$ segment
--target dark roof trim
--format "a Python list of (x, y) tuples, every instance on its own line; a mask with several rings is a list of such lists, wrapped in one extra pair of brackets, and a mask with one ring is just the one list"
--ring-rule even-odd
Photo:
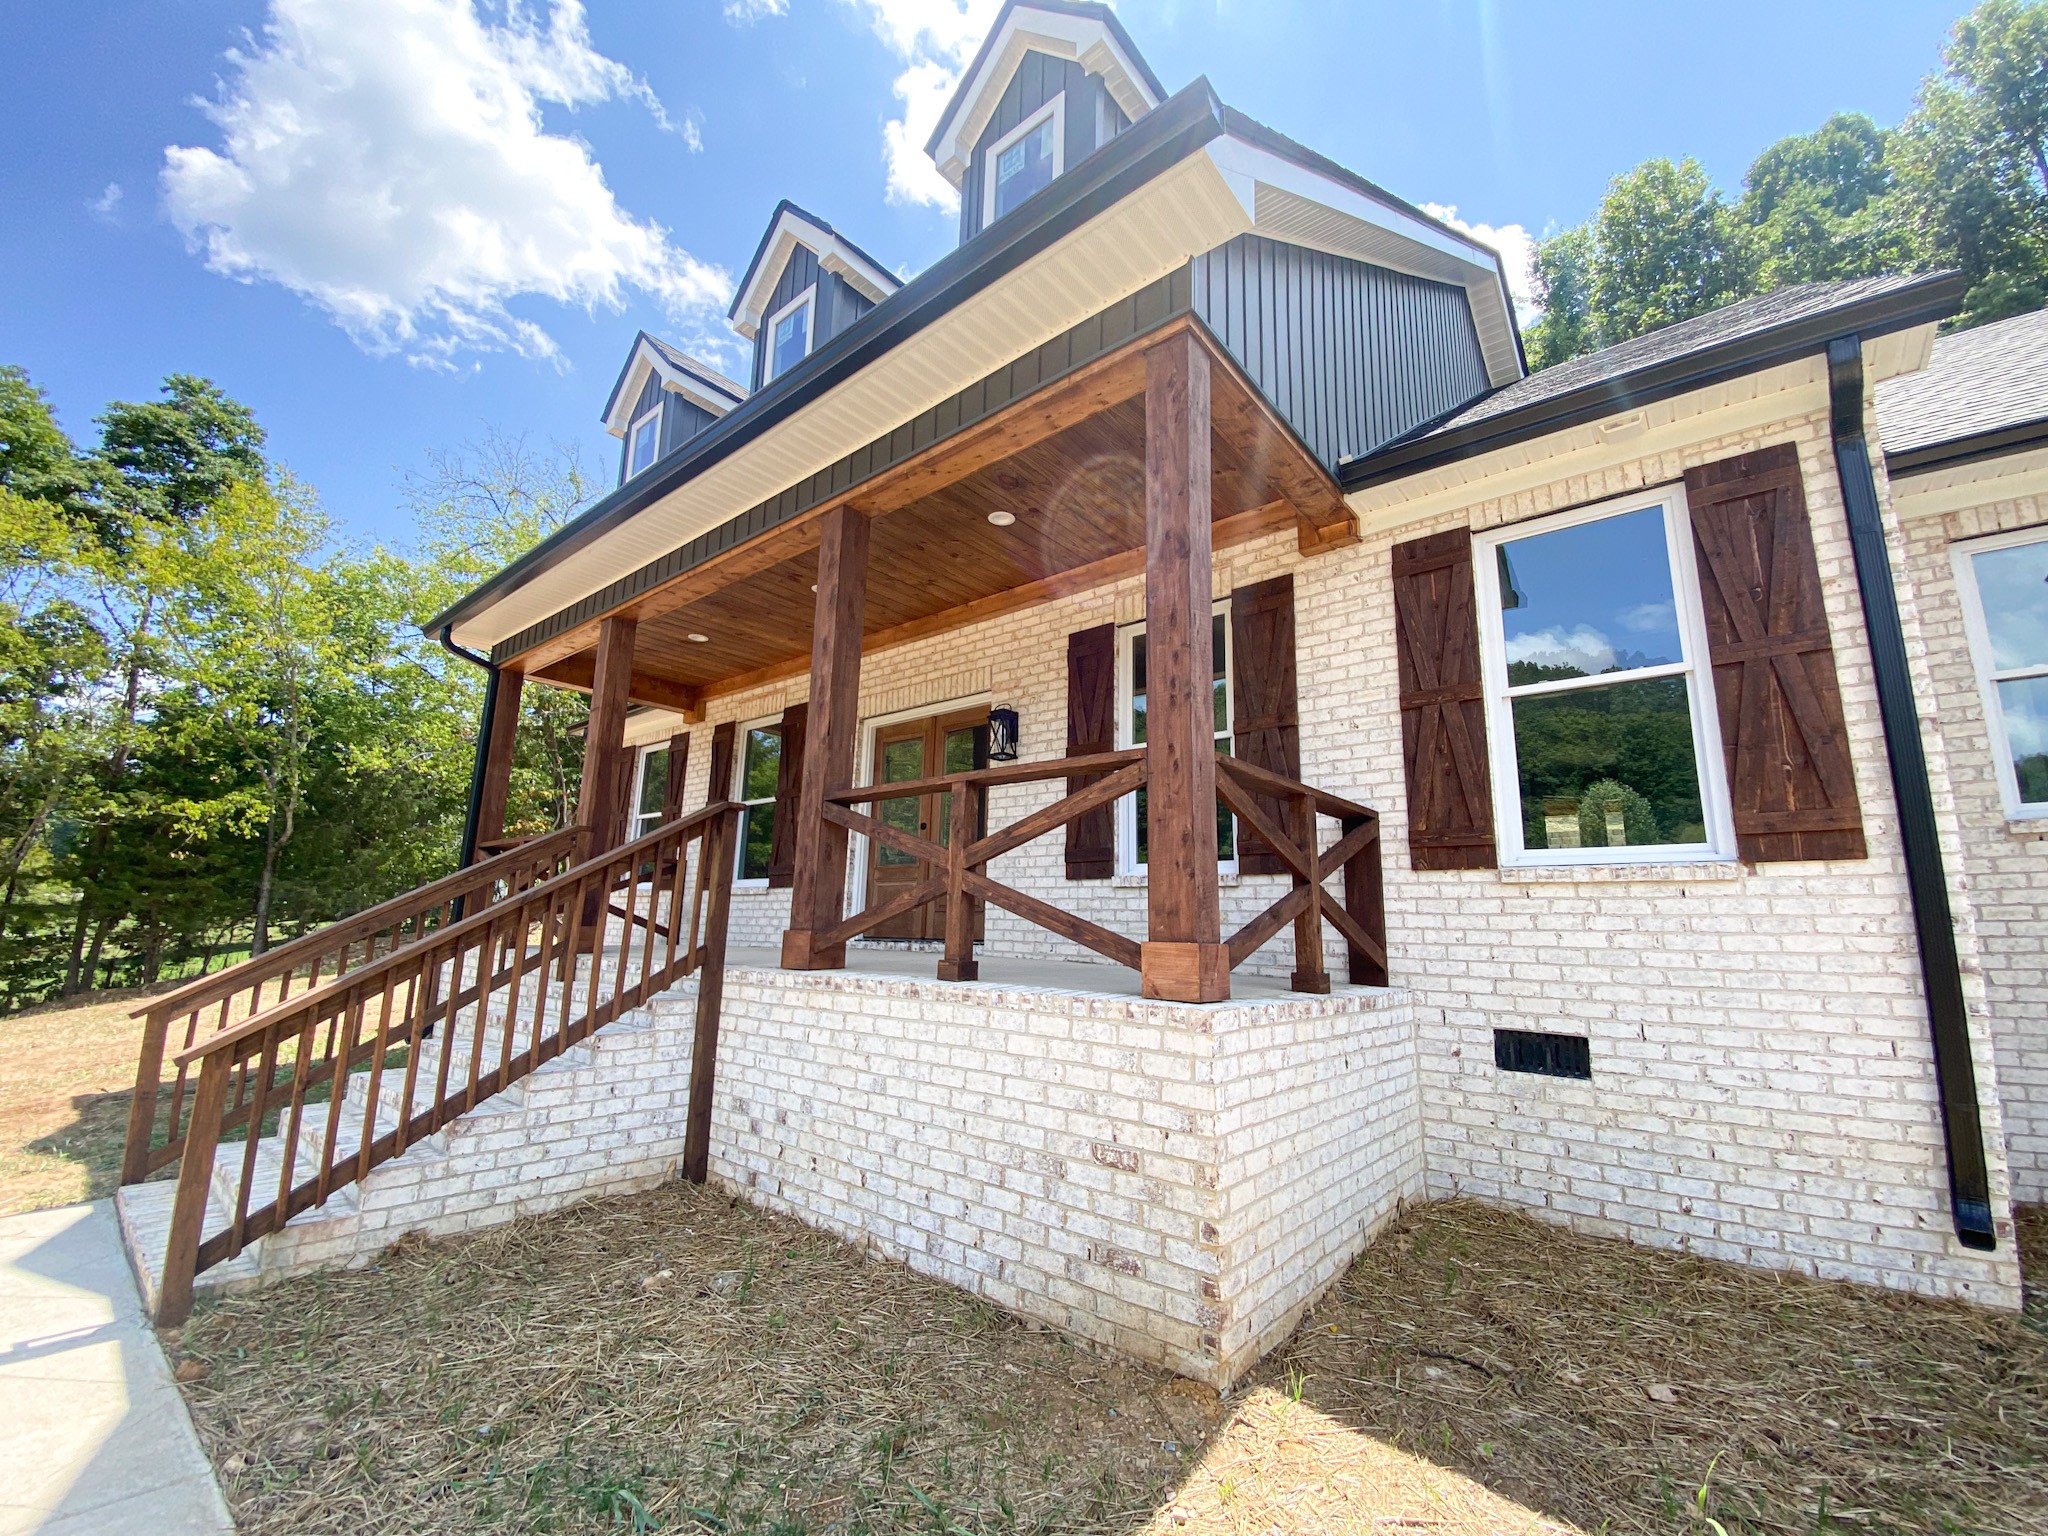
[(641, 475), (633, 478), (422, 626), (430, 632), (465, 620), (604, 535), (825, 394), (1024, 263), (1036, 257), (1223, 133), (1223, 107), (1204, 77), (1199, 79), (1057, 179), (1020, 208), (952, 251), (805, 359)]
[(2040, 447), (2048, 447), (2048, 418), (2042, 418), (1885, 455), (1888, 476), (1896, 477), (1958, 466)]
[(842, 243), (883, 276), (896, 280), (894, 271), (835, 228), (831, 223), (786, 199), (781, 199), (777, 204), (745, 272), (735, 289), (735, 298), (728, 312), (728, 319), (737, 319), (741, 300), (752, 286), (757, 270), (765, 259), (779, 223), (785, 214), (793, 214), (820, 229)]
[(636, 335), (625, 364), (608, 397), (598, 420), (608, 422), (631, 372), (634, 360), (644, 342), (675, 366), (706, 386), (708, 391), (727, 398), (736, 406), (744, 403), (747, 395), (731, 381), (711, 371), (642, 329)]
[(966, 93), (981, 70), (1010, 16), (1021, 4), (1026, 8), (1103, 22), (1156, 99), (1164, 103), (1169, 94), (1111, 8), (1091, 0), (1006, 0), (974, 57), (960, 77), (960, 85), (952, 95), (926, 145), (926, 154), (935, 156), (938, 145), (958, 113)]
[(1524, 375), (1528, 372), (1527, 358), (1511, 294), (1508, 290), (1501, 253), (1414, 204), (1238, 110), (1223, 106), (1225, 132), (1241, 139), (1424, 223), (1473, 250), (1480, 258), (1490, 258), (1507, 308), (1509, 322)]
[[(1947, 318), (1960, 306), (1967, 282), (1960, 274), (1943, 273), (1889, 292), (1855, 301), (1655, 363), (1619, 377), (1597, 380), (1567, 393), (1451, 431), (1434, 433), (1429, 423), (1368, 456), (1339, 467), (1339, 484), (1349, 493), (1508, 447), (1803, 357), (1824, 353), (1831, 341), (1848, 333), (1871, 337)], [(1441, 419), (1471, 408), (1469, 401)]]

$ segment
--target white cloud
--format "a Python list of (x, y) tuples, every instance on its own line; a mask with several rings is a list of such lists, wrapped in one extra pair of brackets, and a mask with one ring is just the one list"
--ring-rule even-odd
[(685, 117), (679, 130), (686, 146), (693, 155), (703, 151), (702, 128), (702, 115), (693, 108)]
[(316, 304), (366, 348), (441, 366), (463, 349), (510, 349), (529, 356), (554, 357), (556, 345), (538, 325), (509, 313), (508, 302), (529, 294), (572, 305), (620, 307), (630, 289), (654, 296), (678, 321), (703, 320), (725, 306), (731, 279), (672, 244), (665, 229), (622, 210), (585, 142), (544, 130), (542, 103), (574, 107), (617, 99), (638, 100), (674, 130), (644, 82), (591, 46), (581, 0), (552, 0), (543, 20), (527, 0), (502, 0), (502, 22), (481, 17), (471, 0), (273, 0), (263, 34), (227, 56), (231, 74), (205, 111), (222, 133), (221, 147), (167, 147), (161, 181), (169, 215), (215, 271), (240, 280), (277, 282)]
[(883, 126), (889, 201), (957, 209), (958, 193), (939, 173), (924, 149), (965, 68), (993, 25), (1001, 0), (841, 0), (864, 13), (876, 34), (906, 66), (892, 85), (903, 112)]
[(124, 190), (118, 182), (110, 182), (99, 196), (88, 200), (86, 206), (96, 218), (105, 223), (112, 224), (118, 221), (119, 208), (124, 196)]
[(1607, 636), (1590, 626), (1580, 625), (1567, 630), (1561, 626), (1553, 626), (1508, 638), (1505, 647), (1507, 660), (1511, 663), (1525, 662), (1548, 667), (1569, 666), (1589, 675), (1605, 672), (1616, 665), (1616, 653)]
[(751, 25), (765, 18), (787, 15), (789, 0), (726, 0), (722, 13), (728, 21), (736, 25)]
[(1468, 235), (1500, 253), (1511, 297), (1515, 305), (1519, 323), (1526, 328), (1540, 318), (1541, 310), (1534, 293), (1534, 261), (1536, 240), (1525, 227), (1518, 224), (1499, 226), (1469, 222), (1459, 217), (1456, 206), (1425, 203), (1422, 209), (1433, 217)]
[(1674, 600), (1635, 605), (1621, 611), (1617, 617), (1622, 626), (1633, 633), (1664, 633), (1673, 630), (1676, 621)]

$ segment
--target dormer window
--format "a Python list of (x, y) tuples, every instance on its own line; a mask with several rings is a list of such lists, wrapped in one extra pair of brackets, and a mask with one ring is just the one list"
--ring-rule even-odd
[(1061, 93), (1000, 139), (988, 151), (985, 224), (1000, 218), (1047, 185), (1063, 170), (1065, 93)]
[(629, 454), (627, 472), (628, 478), (637, 475), (652, 465), (659, 455), (660, 419), (660, 406), (653, 408), (632, 422), (629, 432)]
[(779, 377), (802, 360), (811, 349), (815, 286), (805, 291), (770, 318), (767, 326), (769, 337), (765, 383)]

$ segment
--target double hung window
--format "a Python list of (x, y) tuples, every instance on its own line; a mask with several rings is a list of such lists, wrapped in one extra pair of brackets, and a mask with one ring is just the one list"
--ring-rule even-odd
[(985, 225), (999, 219), (1052, 181), (1062, 170), (1064, 127), (1064, 93), (1061, 93), (996, 142), (987, 153)]
[(2048, 536), (2038, 529), (1957, 546), (1954, 556), (2004, 807), (2011, 819), (2048, 818)]
[[(1118, 743), (1120, 748), (1143, 746), (1147, 739), (1147, 652), (1145, 628), (1140, 624), (1119, 632), (1119, 694)], [(1219, 604), (1212, 617), (1211, 640), (1212, 664), (1211, 696), (1215, 746), (1219, 752), (1230, 753), (1233, 739), (1230, 637), (1227, 604)], [(1119, 803), (1117, 838), (1120, 868), (1126, 873), (1135, 873), (1147, 867), (1149, 851), (1149, 823), (1146, 791), (1142, 788)], [(1218, 797), (1216, 814), (1219, 863), (1234, 870), (1236, 858), (1236, 821)]]
[(767, 881), (773, 848), (777, 790), (781, 758), (782, 733), (778, 723), (769, 722), (746, 727), (736, 769), (738, 776), (734, 797), (743, 807), (740, 823), (738, 879), (749, 881)]
[(803, 359), (811, 348), (815, 289), (807, 289), (768, 320), (767, 364), (764, 384), (781, 376)]
[(1673, 488), (1479, 536), (1473, 545), (1499, 850), (1502, 864), (1573, 864), (1677, 861), (1733, 857), (1733, 838), (1690, 532), (1682, 490)]

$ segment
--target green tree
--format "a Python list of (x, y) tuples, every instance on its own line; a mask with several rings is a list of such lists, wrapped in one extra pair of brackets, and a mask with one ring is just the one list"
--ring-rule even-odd
[(187, 521), (216, 504), (236, 483), (260, 481), (267, 466), (262, 451), (267, 436), (247, 407), (227, 396), (211, 381), (183, 373), (167, 376), (157, 401), (112, 403), (100, 417), (101, 439), (95, 458), (101, 474), (101, 492), (125, 528), (138, 520)]
[(1689, 157), (1675, 164), (1665, 159), (1647, 161), (1611, 183), (1594, 223), (1595, 254), (1591, 269), (1592, 307), (1601, 336), (1611, 342), (1710, 311), (1748, 292), (1749, 278), (1742, 238), (1720, 193), (1712, 187), (1699, 163)]
[(91, 515), (85, 500), (91, 479), (70, 438), (58, 425), (46, 395), (31, 382), (25, 370), (15, 365), (0, 366), (0, 488), (16, 497), (46, 504), (74, 521), (88, 521)]
[(1592, 311), (1592, 267), (1595, 250), (1592, 229), (1581, 225), (1540, 243), (1535, 256), (1535, 294), (1542, 306), (1542, 317), (1525, 337), (1531, 368), (1540, 369), (1596, 349), (1601, 343), (1597, 340)]
[(1788, 137), (1767, 148), (1751, 165), (1735, 213), (1747, 232), (1759, 292), (1792, 285), (1909, 270), (1917, 260), (1916, 246), (1890, 198), (1893, 177), (1887, 159), (1888, 135), (1863, 114), (1840, 113), (1811, 134)]

